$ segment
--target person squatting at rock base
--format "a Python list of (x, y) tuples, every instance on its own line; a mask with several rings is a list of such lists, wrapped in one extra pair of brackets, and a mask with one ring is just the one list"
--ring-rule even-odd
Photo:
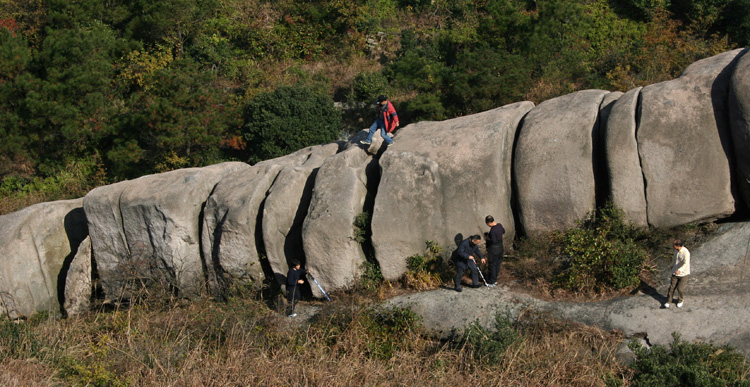
[(472, 287), (480, 287), (478, 279), (478, 270), (474, 257), (480, 258), (481, 262), (485, 263), (484, 257), (478, 246), (481, 241), (481, 236), (477, 235), (473, 235), (462, 241), (459, 245), (454, 258), (454, 262), (456, 269), (456, 276), (454, 280), (456, 291), (461, 292), (461, 279), (467, 268), (471, 270), (472, 280)]

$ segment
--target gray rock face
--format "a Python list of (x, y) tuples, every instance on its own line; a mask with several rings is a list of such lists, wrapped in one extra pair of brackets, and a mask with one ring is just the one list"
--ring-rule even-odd
[(672, 341), (672, 332), (679, 332), (684, 340), (729, 344), (750, 358), (750, 327), (747, 323), (750, 316), (746, 268), (750, 263), (750, 257), (747, 253), (750, 236), (750, 223), (724, 224), (716, 234), (700, 246), (695, 246), (691, 253), (691, 274), (687, 287), (684, 307), (680, 308), (661, 309), (669, 283), (669, 272), (664, 270), (661, 285), (653, 293), (596, 302), (578, 303), (541, 301), (522, 293), (514, 293), (506, 287), (490, 289), (466, 289), (461, 293), (443, 289), (396, 297), (385, 303), (392, 306), (408, 306), (423, 318), (423, 325), (433, 333), (444, 337), (463, 330), (467, 325), (476, 320), (485, 327), (491, 328), (495, 314), (500, 313), (510, 319), (516, 319), (521, 311), (526, 309), (548, 311), (562, 318), (600, 327), (606, 330), (620, 329), (627, 337), (645, 337), (649, 344), (668, 346)]
[(487, 231), (483, 216), (490, 214), (505, 227), (508, 242), (515, 236), (514, 218), (511, 208), (511, 157), (515, 133), (521, 119), (534, 105), (530, 102), (521, 102), (478, 114), (439, 122), (421, 122), (400, 129), (396, 141), (380, 158), (382, 174), (375, 201), (372, 222), (373, 244), (384, 278), (391, 280), (399, 278), (406, 270), (406, 258), (415, 254), (423, 254), (427, 240), (438, 242), (446, 250), (455, 249), (454, 237), (460, 233), (465, 236)]
[(596, 202), (594, 159), (594, 141), (598, 127), (599, 107), (607, 92), (600, 90), (585, 90), (545, 101), (531, 111), (524, 120), (518, 137), (514, 159), (514, 177), (518, 195), (518, 214), (525, 233), (531, 235), (566, 229), (574, 226), (576, 221), (584, 218), (595, 208)]
[(643, 87), (640, 97), (640, 121), (637, 138), (646, 191), (649, 224), (656, 227), (667, 227), (725, 217), (735, 212), (735, 201), (732, 189), (732, 161), (733, 153), (726, 114), (730, 71), (734, 69), (733, 62), (741, 50), (735, 50), (696, 62), (688, 67), (678, 79)]
[(609, 189), (608, 196), (615, 206), (623, 210), (625, 219), (634, 225), (644, 227), (648, 225), (645, 188), (636, 138), (636, 112), (641, 88), (637, 88), (627, 92), (615, 102), (610, 111), (602, 132), (604, 143), (608, 173)]
[(88, 236), (80, 245), (70, 265), (65, 279), (64, 302), (63, 306), (66, 313), (69, 316), (79, 315), (88, 311), (90, 307), (93, 288), (92, 287), (92, 259), (91, 242)]
[(0, 223), (4, 231), (0, 234), (0, 313), (7, 314), (11, 318), (29, 316), (36, 312), (47, 311), (54, 315), (59, 314), (64, 291), (65, 277), (70, 263), (81, 242), (87, 236), (86, 217), (83, 212), (81, 199), (68, 200), (36, 204), (16, 212), (0, 216)]
[(205, 201), (218, 181), (225, 175), (239, 169), (249, 168), (248, 164), (232, 162), (201, 168), (190, 168), (152, 175), (92, 190), (84, 199), (84, 206), (88, 218), (93, 250), (105, 295), (108, 299), (128, 298), (143, 285), (160, 284), (167, 288), (176, 289), (179, 295), (188, 298), (197, 296), (202, 290), (205, 283), (200, 251), (200, 229), (199, 222)]
[[(302, 237), (305, 254), (307, 258), (306, 266), (327, 292), (351, 286), (360, 275), (365, 258), (359, 242), (354, 237), (354, 220), (364, 209), (368, 180), (367, 171), (368, 165), (374, 161), (363, 149), (352, 147), (326, 160), (318, 171), (308, 213), (302, 228)], [(323, 296), (316, 286), (311, 286), (313, 293), (317, 298)]]
[(288, 267), (288, 261), (294, 259), (301, 263), (305, 263), (305, 256), (302, 240), (302, 225), (307, 214), (318, 169), (327, 158), (336, 154), (339, 148), (338, 144), (334, 143), (315, 148), (308, 159), (301, 166), (288, 166), (281, 170), (272, 186), (268, 192), (263, 209), (262, 231), (265, 249), (270, 267), (280, 284), (284, 283)]
[(737, 63), (735, 70), (732, 75), (730, 84), (729, 107), (730, 127), (734, 145), (737, 175), (738, 188), (743, 198), (745, 203), (750, 203), (750, 152), (747, 151), (750, 149), (750, 57), (745, 49)]
[(207, 201), (203, 215), (202, 246), (208, 288), (210, 293), (215, 296), (221, 295), (231, 281), (255, 282), (258, 287), (265, 276), (259, 250), (263, 250), (262, 221), (263, 207), (266, 197), (278, 174), (284, 167), (302, 165), (320, 146), (306, 148), (283, 157), (262, 162), (250, 167), (238, 170), (228, 175), (217, 184)]
[(496, 315), (500, 315), (512, 321), (518, 318), (521, 313), (530, 309), (544, 309), (546, 302), (535, 299), (527, 295), (509, 292), (508, 287), (498, 287), (491, 290), (485, 286), (477, 289), (466, 288), (460, 293), (446, 289), (441, 289), (395, 297), (384, 303), (388, 307), (407, 307), (421, 317), (423, 326), (433, 335), (443, 338), (449, 338), (454, 335), (460, 334), (472, 323), (476, 321), (483, 327), (489, 329), (495, 329)]

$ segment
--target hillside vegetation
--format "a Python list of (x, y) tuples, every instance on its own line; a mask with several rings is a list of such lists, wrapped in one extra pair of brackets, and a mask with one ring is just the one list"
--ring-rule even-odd
[(152, 173), (231, 160), (255, 162), (343, 137), (370, 124), (373, 99), (379, 94), (389, 94), (399, 110), (402, 125), (421, 120), (440, 120), (474, 113), (522, 100), (541, 101), (580, 89), (625, 90), (673, 78), (691, 62), (750, 43), (750, 0), (654, 0), (536, 0), (356, 0), (283, 1), (195, 0), (139, 1), (0, 0), (0, 213), (7, 213), (37, 202), (81, 196), (95, 186)]

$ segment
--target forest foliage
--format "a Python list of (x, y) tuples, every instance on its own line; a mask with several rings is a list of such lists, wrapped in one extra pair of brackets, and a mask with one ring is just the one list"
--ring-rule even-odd
[(142, 175), (233, 160), (254, 162), (343, 137), (370, 125), (374, 97), (387, 93), (398, 108), (402, 125), (421, 120), (440, 120), (474, 113), (523, 100), (537, 102), (581, 89), (626, 90), (675, 77), (691, 62), (750, 43), (750, 0), (318, 0), (314, 1), (216, 0), (107, 0), (0, 0), (0, 214), (36, 201), (82, 196), (92, 187)]

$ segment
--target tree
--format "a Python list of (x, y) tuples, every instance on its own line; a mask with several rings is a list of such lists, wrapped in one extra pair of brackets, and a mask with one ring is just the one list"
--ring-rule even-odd
[[(0, 177), (4, 176), (9, 171), (29, 162), (20, 162), (29, 156), (27, 150), (29, 139), (22, 129), (23, 119), (19, 113), (20, 106), (19, 102), (25, 97), (26, 92), (24, 88), (25, 80), (29, 78), (28, 67), (31, 60), (31, 53), (25, 38), (10, 28), (0, 28), (0, 173)], [(9, 27), (15, 25), (8, 23)]]
[(221, 146), (238, 132), (241, 120), (231, 95), (216, 87), (216, 75), (201, 68), (191, 60), (182, 58), (171, 62), (168, 66), (143, 74), (146, 87), (133, 93), (128, 101), (129, 111), (120, 117), (121, 127), (107, 155), (111, 170), (119, 177), (131, 177), (150, 172), (161, 172), (177, 168), (203, 166), (221, 160)]
[(304, 86), (283, 86), (271, 92), (260, 94), (251, 100), (245, 108), (244, 136), (249, 146), (249, 161), (256, 162), (285, 155), (308, 146), (330, 143), (338, 137), (341, 131), (341, 114), (328, 96)]
[(113, 132), (112, 118), (118, 113), (122, 104), (119, 92), (114, 84), (115, 70), (114, 62), (121, 52), (121, 42), (108, 26), (95, 24), (90, 27), (79, 27), (72, 29), (49, 30), (40, 50), (30, 65), (34, 75), (33, 79), (28, 79), (25, 86), (27, 91), (19, 109), (23, 119), (21, 127), (34, 141), (33, 148), (36, 159), (50, 168), (67, 159), (81, 157), (86, 158), (99, 148), (99, 142)]

